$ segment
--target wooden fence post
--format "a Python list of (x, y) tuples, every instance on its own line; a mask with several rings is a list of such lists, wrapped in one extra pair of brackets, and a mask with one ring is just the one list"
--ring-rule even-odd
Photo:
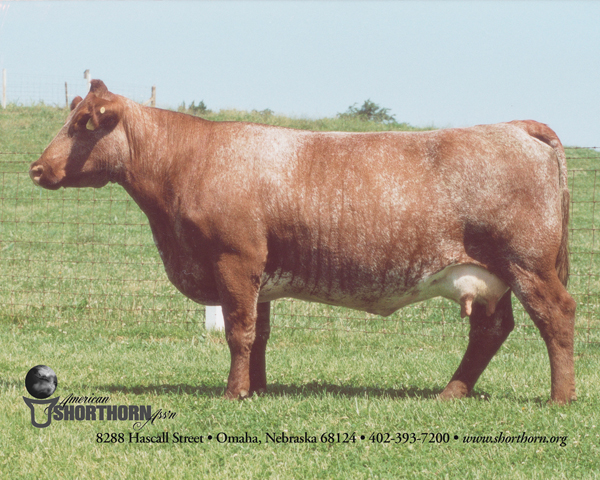
[(68, 86), (67, 82), (65, 82), (65, 93), (66, 107), (68, 110), (69, 106), (68, 87)]
[(141, 104), (145, 106), (149, 105), (152, 107), (156, 107), (156, 86), (152, 86), (151, 93), (151, 98), (146, 101)]

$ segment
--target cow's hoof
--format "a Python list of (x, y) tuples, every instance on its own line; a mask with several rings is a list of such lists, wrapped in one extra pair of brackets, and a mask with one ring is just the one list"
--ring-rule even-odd
[(566, 399), (551, 399), (547, 401), (547, 405), (552, 406), (556, 405), (558, 406), (567, 405), (571, 403), (576, 401), (577, 399), (576, 395), (574, 395)]
[(267, 390), (266, 387), (262, 387), (254, 390), (252, 390), (251, 394), (256, 394), (254, 395), (260, 396), (264, 394), (266, 394)]
[(249, 398), (251, 395), (251, 393), (247, 390), (241, 390), (238, 395), (238, 398), (241, 399)]
[(442, 392), (438, 395), (437, 399), (443, 401), (463, 398), (468, 395), (468, 390), (465, 384), (459, 381), (451, 381)]
[(243, 399), (248, 398), (252, 395), (247, 391), (249, 390), (240, 390), (237, 394), (230, 391), (226, 391), (224, 397), (225, 398), (230, 400), (234, 400), (238, 399), (242, 400)]

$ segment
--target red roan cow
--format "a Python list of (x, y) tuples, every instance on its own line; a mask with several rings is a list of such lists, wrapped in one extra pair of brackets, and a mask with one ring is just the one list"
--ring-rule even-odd
[(466, 396), (514, 326), (511, 291), (525, 307), (547, 345), (551, 368), (551, 399), (561, 404), (575, 399), (573, 344), (575, 303), (565, 288), (568, 275), (567, 227), (569, 198), (564, 150), (553, 130), (532, 120), (416, 133), (324, 133), (237, 122), (212, 122), (179, 113), (144, 107), (110, 91), (97, 79), (85, 99), (74, 99), (67, 122), (30, 170), (31, 179), (42, 188), (101, 187), (112, 181), (121, 184), (146, 214), (169, 279), (186, 296), (204, 305), (222, 305), (231, 360), (226, 396), (233, 399), (266, 390), (265, 351), (270, 332), (270, 300), (291, 297), (388, 315), (406, 305), (441, 295), (460, 304), (462, 316), (470, 316), (469, 342), (464, 358), (439, 398), (448, 399)]

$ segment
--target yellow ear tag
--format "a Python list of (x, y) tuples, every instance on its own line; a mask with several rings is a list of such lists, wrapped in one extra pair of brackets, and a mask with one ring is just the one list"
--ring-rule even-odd
[(95, 129), (92, 119), (93, 118), (90, 118), (87, 123), (86, 126), (87, 129), (91, 131), (94, 131)]
[(104, 114), (106, 110), (105, 107), (101, 107), (100, 109), (100, 113), (103, 114)]

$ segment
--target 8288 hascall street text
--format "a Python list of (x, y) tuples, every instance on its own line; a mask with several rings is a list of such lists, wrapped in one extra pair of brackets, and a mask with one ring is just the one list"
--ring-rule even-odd
[[(247, 431), (239, 435), (230, 435), (224, 432), (220, 432), (213, 437), (213, 435), (183, 435), (178, 432), (171, 433), (166, 431), (156, 435), (142, 435), (138, 432), (120, 433), (96, 433), (96, 443), (112, 444), (121, 443), (148, 444), (160, 444), (173, 443), (177, 444), (206, 443), (213, 440), (219, 443), (228, 443), (261, 444), (264, 442), (255, 435), (250, 435)], [(324, 433), (321, 435), (310, 435), (306, 432), (299, 435), (295, 435), (284, 432), (266, 432), (264, 443), (355, 443), (357, 436), (355, 432), (349, 433)]]
[(106, 443), (110, 444), (121, 443), (131, 443), (150, 444), (155, 443), (159, 444), (168, 443), (179, 443), (184, 444), (201, 443), (205, 443), (205, 437), (202, 435), (183, 435), (178, 432), (173, 432), (171, 437), (170, 432), (162, 432), (157, 435), (142, 435), (137, 432), (133, 433), (96, 433), (96, 443)]

